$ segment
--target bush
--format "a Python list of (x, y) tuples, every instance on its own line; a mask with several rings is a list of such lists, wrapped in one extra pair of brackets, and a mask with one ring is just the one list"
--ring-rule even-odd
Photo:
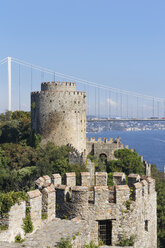
[(111, 173), (108, 173), (108, 178), (107, 185), (111, 187), (112, 186), (114, 185), (113, 178), (113, 173), (109, 172)]
[(131, 173), (137, 173), (141, 175), (143, 175), (145, 174), (145, 170), (144, 165), (141, 161), (141, 159), (139, 155), (134, 151), (132, 151), (128, 149), (119, 149), (114, 152), (114, 154), (117, 159), (118, 160), (111, 160), (107, 162), (107, 172), (123, 172), (127, 174), (125, 175), (129, 175)]
[(124, 204), (128, 211), (129, 209), (130, 211), (131, 204), (131, 200), (130, 199), (126, 201), (125, 200)]
[(24, 220), (23, 228), (26, 234), (27, 233), (31, 233), (33, 230), (33, 224), (31, 220), (31, 218), (29, 214), (27, 214)]
[(61, 238), (61, 239), (57, 246), (59, 248), (72, 248), (71, 240), (67, 237), (68, 238)]
[(15, 243), (20, 243), (24, 242), (24, 239), (22, 239), (20, 234), (18, 234), (15, 238)]
[(7, 213), (8, 213), (10, 209), (14, 204), (19, 203), (23, 200), (27, 201), (27, 197), (25, 192), (18, 192), (10, 191), (12, 192), (4, 193), (0, 193), (0, 215), (2, 215), (2, 216)]
[(91, 242), (83, 247), (84, 248), (99, 248), (100, 245), (103, 245), (103, 242), (101, 241), (100, 240), (99, 245), (95, 245), (93, 241), (89, 241)]
[(5, 225), (0, 224), (0, 230), (7, 230), (9, 228), (7, 227), (9, 226)]
[(124, 235), (126, 234), (122, 234), (122, 235), (118, 244), (116, 245), (121, 246), (133, 246), (135, 241), (135, 237), (137, 237), (135, 235), (131, 235), (129, 238)]
[(47, 217), (47, 213), (43, 212), (42, 213), (41, 219), (43, 220), (47, 219), (48, 215)]

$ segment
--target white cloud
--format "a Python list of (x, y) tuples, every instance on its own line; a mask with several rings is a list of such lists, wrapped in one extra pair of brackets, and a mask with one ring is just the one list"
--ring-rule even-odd
[(116, 106), (118, 104), (110, 98), (107, 98), (106, 101), (112, 106)]

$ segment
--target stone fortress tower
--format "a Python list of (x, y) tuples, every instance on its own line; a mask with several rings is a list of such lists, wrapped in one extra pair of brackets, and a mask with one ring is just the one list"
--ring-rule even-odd
[(82, 92), (76, 91), (76, 84), (69, 82), (47, 82), (41, 84), (41, 91), (31, 93), (31, 120), (32, 130), (34, 130), (41, 135), (42, 139), (41, 145), (45, 145), (48, 141), (52, 141), (55, 145), (59, 146), (71, 144), (79, 153), (83, 153), (86, 149), (86, 93)]
[(45, 82), (41, 84), (41, 91), (33, 92), (31, 94), (31, 124), (32, 130), (35, 130), (35, 132), (40, 134), (42, 138), (41, 145), (45, 145), (49, 141), (53, 142), (57, 146), (67, 145), (71, 147), (73, 151), (69, 156), (70, 163), (81, 163), (86, 160), (86, 156), (89, 154), (99, 156), (104, 156), (108, 159), (115, 159), (114, 154), (115, 150), (123, 148), (122, 144), (120, 143), (120, 139), (116, 138), (114, 141), (110, 137), (109, 141), (107, 138), (95, 140), (95, 138), (91, 138), (89, 141), (86, 137), (86, 93), (84, 92), (76, 91), (76, 84), (71, 82)]
[[(6, 245), (1, 241), (13, 242), (17, 234), (24, 238), (23, 224), (28, 209), (31, 220), (35, 231), (41, 228), (40, 239), (34, 239), (29, 236), (29, 240), (25, 241), (24, 246), (30, 246), (34, 240), (34, 247), (41, 247), (41, 241), (44, 246), (51, 243), (51, 247), (55, 247), (58, 242), (58, 235), (54, 232), (59, 229), (60, 236), (65, 232), (67, 223), (60, 219), (68, 218), (69, 226), (67, 233), (71, 231), (73, 248), (79, 248), (93, 241), (97, 245), (100, 239), (108, 247), (118, 248), (118, 242), (127, 238), (133, 238), (132, 248), (157, 248), (157, 216), (156, 212), (157, 206), (157, 195), (155, 189), (155, 180), (151, 178), (151, 166), (141, 157), (146, 169), (146, 175), (131, 174), (127, 177), (123, 172), (113, 172), (113, 187), (108, 186), (108, 176), (107, 172), (95, 172), (95, 163), (87, 159), (87, 167), (90, 172), (81, 172), (81, 179), (79, 185), (76, 184), (77, 181), (75, 172), (66, 173), (62, 181), (61, 174), (54, 174), (50, 177), (46, 175), (39, 178), (35, 181), (35, 190), (27, 192), (28, 202), (23, 201), (13, 206), (6, 217), (0, 216), (0, 224), (9, 226), (7, 230), (0, 231), (0, 247), (14, 247)], [(31, 97), (31, 113), (32, 129), (41, 134), (43, 146), (48, 141), (53, 141), (57, 146), (68, 145), (73, 148), (72, 161), (85, 152), (98, 156), (103, 155), (110, 159), (114, 159), (114, 150), (123, 148), (119, 138), (114, 141), (111, 139), (94, 139), (86, 140), (86, 94), (83, 92), (77, 92), (75, 83), (53, 83), (42, 83), (40, 92), (32, 92)], [(43, 220), (42, 215), (47, 217)]]

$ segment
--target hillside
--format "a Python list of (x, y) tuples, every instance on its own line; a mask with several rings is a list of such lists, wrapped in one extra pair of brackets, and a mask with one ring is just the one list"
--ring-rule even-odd
[[(75, 171), (79, 175), (80, 171), (86, 171), (85, 165), (70, 165), (68, 159), (68, 155), (72, 148), (66, 146), (58, 147), (51, 143), (49, 143), (44, 147), (40, 147), (41, 136), (31, 133), (30, 112), (16, 111), (14, 112), (9, 112), (0, 115), (0, 193), (6, 193), (12, 191), (27, 191), (34, 188), (34, 180), (43, 175), (50, 175), (53, 173), (59, 173), (63, 176), (65, 172), (70, 172)], [(124, 172), (128, 175), (130, 173), (135, 173), (144, 174), (144, 167), (139, 158), (138, 153), (126, 149), (116, 151), (115, 155), (118, 160), (112, 161), (103, 161), (91, 156), (88, 157), (95, 162), (96, 167), (96, 171), (107, 171), (109, 174), (109, 184), (111, 184), (111, 176), (113, 171), (120, 171)], [(152, 175), (156, 180), (156, 188), (158, 196), (158, 206), (157, 210), (158, 218), (158, 247), (162, 248), (165, 247), (165, 179), (163, 173), (159, 172), (156, 165), (152, 165)], [(0, 199), (0, 210), (2, 205)]]

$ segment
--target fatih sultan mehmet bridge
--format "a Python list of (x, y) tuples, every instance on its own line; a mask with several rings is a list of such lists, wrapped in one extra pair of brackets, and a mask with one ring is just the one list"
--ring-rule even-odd
[(0, 112), (20, 110), (29, 111), (30, 109), (30, 91), (39, 91), (40, 89), (41, 82), (61, 81), (74, 82), (77, 84), (77, 90), (84, 91), (87, 93), (87, 116), (89, 121), (100, 120), (98, 121), (107, 120), (146, 120), (150, 119), (155, 120), (165, 120), (165, 99), (133, 92), (111, 87), (107, 85), (100, 84), (61, 73), (45, 68), (11, 57), (8, 57), (0, 61), (0, 85), (1, 89), (0, 94)]

